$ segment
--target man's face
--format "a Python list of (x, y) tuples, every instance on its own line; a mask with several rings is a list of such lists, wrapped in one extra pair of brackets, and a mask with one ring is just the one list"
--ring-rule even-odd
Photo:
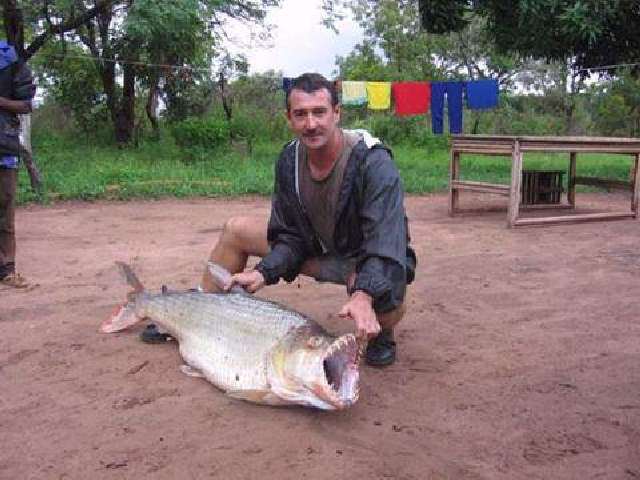
[(302, 90), (293, 88), (289, 96), (289, 108), (287, 112), (287, 116), (290, 128), (300, 139), (305, 146), (310, 149), (318, 149), (324, 147), (332, 139), (340, 119), (340, 106), (332, 106), (330, 93), (325, 87), (308, 94)]

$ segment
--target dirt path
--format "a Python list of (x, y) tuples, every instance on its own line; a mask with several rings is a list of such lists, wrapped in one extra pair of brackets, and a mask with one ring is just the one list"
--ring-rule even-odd
[[(507, 230), (504, 212), (448, 218), (445, 196), (411, 197), (407, 202), (419, 263), (418, 278), (410, 292), (408, 316), (399, 330), (399, 362), (387, 370), (364, 368), (361, 401), (347, 412), (329, 413), (307, 409), (262, 407), (230, 399), (203, 380), (187, 377), (178, 370), (181, 361), (175, 345), (150, 346), (139, 342), (136, 331), (107, 336), (96, 331), (127, 291), (114, 266), (114, 259), (130, 261), (149, 287), (185, 287), (197, 284), (204, 261), (226, 218), (240, 213), (268, 214), (267, 199), (165, 201), (120, 203), (74, 203), (18, 209), (19, 267), (41, 286), (30, 292), (0, 291), (0, 479), (114, 479), (237, 478), (300, 479), (349, 478), (372, 479), (640, 479), (640, 222), (628, 221)], [(305, 281), (268, 288), (264, 294), (323, 320), (337, 311), (345, 296), (342, 288)], [(612, 196), (586, 195), (582, 202), (608, 203), (619, 200)]]

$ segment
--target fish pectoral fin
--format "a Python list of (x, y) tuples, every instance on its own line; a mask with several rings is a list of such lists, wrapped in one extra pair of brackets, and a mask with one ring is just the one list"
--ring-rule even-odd
[(186, 364), (184, 364), (180, 366), (180, 368), (181, 372), (189, 376), (199, 378), (205, 378), (205, 376), (198, 370)]
[(277, 405), (284, 403), (269, 390), (246, 389), (244, 390), (227, 390), (226, 393), (230, 397), (255, 403)]

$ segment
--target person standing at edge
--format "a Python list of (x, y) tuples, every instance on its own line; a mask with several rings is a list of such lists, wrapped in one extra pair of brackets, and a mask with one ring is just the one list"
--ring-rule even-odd
[(31, 113), (31, 102), (35, 93), (35, 87), (30, 69), (17, 56), (15, 49), (4, 40), (0, 40), (0, 285), (18, 288), (24, 288), (29, 285), (24, 278), (16, 272), (15, 263), (16, 246), (15, 233), (15, 200), (17, 184), (17, 169), (19, 165), (20, 143), (20, 121), (17, 114)]
[[(372, 366), (387, 366), (395, 361), (397, 351), (392, 329), (403, 317), (406, 285), (414, 279), (416, 256), (409, 244), (408, 222), (405, 214), (401, 181), (390, 151), (366, 132), (344, 130), (339, 127), (341, 111), (334, 85), (319, 74), (305, 73), (294, 80), (286, 98), (288, 124), (297, 138), (284, 147), (277, 162), (270, 220), (236, 216), (227, 221), (221, 236), (211, 253), (210, 260), (235, 273), (226, 289), (237, 283), (252, 292), (283, 279), (291, 283), (299, 273), (319, 280), (347, 285), (349, 298), (338, 314), (354, 322), (357, 336), (368, 339), (366, 360)], [(218, 291), (207, 270), (202, 279), (202, 290), (209, 292)], [(263, 257), (253, 270), (244, 271), (249, 255)]]

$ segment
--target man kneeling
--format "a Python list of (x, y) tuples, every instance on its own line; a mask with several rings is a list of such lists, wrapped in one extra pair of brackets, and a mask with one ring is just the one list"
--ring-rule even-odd
[[(297, 138), (283, 148), (277, 163), (270, 221), (246, 217), (229, 219), (209, 258), (235, 274), (227, 288), (239, 283), (251, 293), (282, 279), (291, 282), (301, 273), (317, 279), (346, 285), (349, 298), (338, 314), (355, 323), (356, 334), (369, 340), (366, 359), (370, 365), (385, 366), (395, 362), (396, 352), (393, 329), (403, 316), (406, 285), (413, 280), (416, 262), (415, 252), (411, 249), (400, 178), (389, 149), (365, 132), (344, 130), (339, 127), (340, 107), (334, 85), (319, 74), (306, 73), (295, 79), (287, 95), (287, 117), (289, 125)], [(217, 288), (206, 270), (202, 283), (203, 290), (213, 292)], [(243, 271), (250, 255), (263, 257), (253, 270)]]

